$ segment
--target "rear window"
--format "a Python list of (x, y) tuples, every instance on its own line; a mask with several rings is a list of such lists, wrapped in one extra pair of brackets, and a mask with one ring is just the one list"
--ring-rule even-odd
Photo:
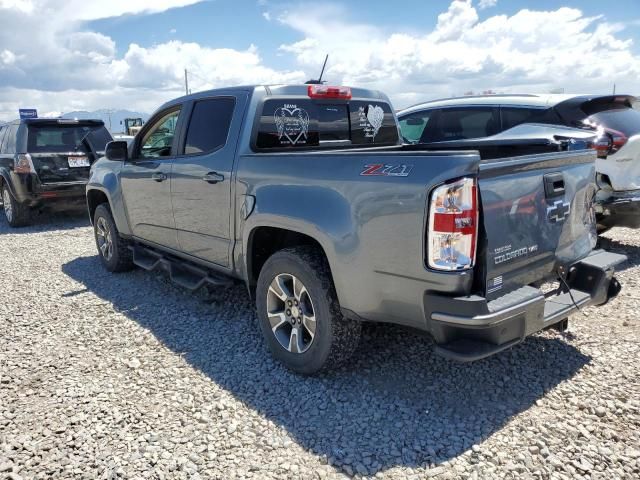
[(28, 152), (65, 152), (77, 150), (88, 152), (87, 144), (88, 142), (95, 151), (104, 151), (107, 143), (111, 141), (112, 137), (104, 126), (86, 125), (29, 125), (28, 130)]
[(509, 107), (501, 107), (502, 121), (502, 129), (505, 130), (509, 129), (524, 123), (538, 123), (563, 125), (562, 121), (554, 110), (550, 108)]
[(308, 99), (295, 99), (268, 99), (263, 106), (257, 132), (256, 145), (257, 149), (278, 149), (332, 147), (375, 145), (393, 145), (398, 143), (398, 130), (390, 105), (384, 102), (368, 101), (352, 101), (348, 103), (321, 103)]
[(594, 124), (618, 131), (629, 137), (640, 133), (640, 111), (630, 108), (619, 108), (600, 112), (590, 116), (588, 119), (589, 123)]

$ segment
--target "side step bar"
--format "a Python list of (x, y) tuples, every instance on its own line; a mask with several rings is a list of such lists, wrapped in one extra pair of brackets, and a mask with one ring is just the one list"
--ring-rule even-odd
[(133, 260), (134, 264), (143, 269), (149, 271), (161, 269), (169, 273), (170, 278), (173, 282), (182, 287), (191, 291), (195, 291), (205, 286), (214, 286), (216, 287), (230, 285), (234, 282), (232, 279), (223, 275), (214, 273), (196, 266), (188, 262), (175, 257), (166, 255), (158, 251), (140, 245), (136, 245), (131, 248), (133, 252)]

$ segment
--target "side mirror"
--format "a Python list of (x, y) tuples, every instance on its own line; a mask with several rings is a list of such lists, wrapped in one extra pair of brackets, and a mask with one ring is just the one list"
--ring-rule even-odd
[(105, 152), (105, 156), (108, 160), (117, 161), (126, 161), (128, 157), (128, 145), (126, 141), (110, 141), (106, 146)]

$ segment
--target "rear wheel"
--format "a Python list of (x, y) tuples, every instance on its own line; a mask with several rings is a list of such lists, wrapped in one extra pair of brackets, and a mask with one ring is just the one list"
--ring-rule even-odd
[(2, 187), (2, 193), (3, 211), (8, 224), (12, 227), (19, 227), (27, 225), (30, 223), (31, 215), (31, 211), (29, 207), (20, 203), (15, 199), (10, 191), (8, 186), (5, 183)]
[(338, 366), (348, 359), (357, 346), (360, 337), (361, 323), (346, 319), (342, 315), (327, 262), (322, 252), (312, 247), (297, 247), (277, 252), (268, 259), (260, 273), (256, 290), (256, 298), (259, 321), (263, 335), (273, 356), (290, 369), (301, 374), (312, 374)]
[(120, 236), (110, 211), (107, 204), (101, 204), (96, 208), (93, 221), (96, 244), (101, 262), (109, 272), (121, 272), (130, 270), (134, 267), (132, 251), (129, 247), (130, 243)]

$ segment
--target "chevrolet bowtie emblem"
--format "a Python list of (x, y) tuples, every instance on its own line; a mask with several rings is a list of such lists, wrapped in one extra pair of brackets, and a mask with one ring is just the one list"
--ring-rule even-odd
[(553, 223), (557, 223), (565, 221), (568, 217), (570, 213), (571, 208), (571, 204), (562, 200), (558, 200), (551, 206), (547, 207), (547, 217), (549, 221)]

